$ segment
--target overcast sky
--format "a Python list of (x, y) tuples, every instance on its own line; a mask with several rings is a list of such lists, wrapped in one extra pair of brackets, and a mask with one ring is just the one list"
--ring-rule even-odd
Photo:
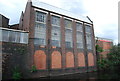
[[(39, 0), (39, 1), (47, 3), (55, 6), (66, 10), (76, 14), (77, 15), (89, 16), (92, 21), (93, 21), (94, 25), (95, 36), (106, 38), (109, 38), (114, 40), (115, 41), (113, 42), (117, 44), (118, 40), (118, 1), (120, 0)], [(0, 14), (2, 14), (10, 19), (10, 23), (8, 24), (15, 24), (19, 22), (19, 17), (20, 19), (21, 12), (25, 10), (25, 5), (26, 7), (27, 0), (0, 0)]]

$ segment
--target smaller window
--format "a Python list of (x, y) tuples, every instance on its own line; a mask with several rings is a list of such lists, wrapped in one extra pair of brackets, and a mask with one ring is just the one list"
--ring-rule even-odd
[(91, 26), (87, 25), (86, 24), (85, 31), (86, 29), (86, 33), (91, 34), (92, 30), (91, 32)]
[(60, 18), (56, 16), (52, 16), (52, 25), (60, 26)]
[(83, 49), (83, 25), (80, 23), (76, 23), (76, 34), (77, 44), (77, 48), (79, 48)]
[(87, 49), (92, 49), (92, 39), (90, 35), (88, 35), (90, 34), (86, 35), (87, 47)]
[(52, 46), (54, 46), (59, 47), (60, 45), (58, 40), (52, 40)]
[(35, 38), (34, 40), (34, 44), (39, 45), (45, 45), (45, 39), (41, 38)]
[(82, 32), (83, 32), (83, 27), (82, 29), (83, 25), (80, 23), (76, 23), (76, 30)]
[(66, 44), (66, 48), (71, 48), (72, 46), (71, 42), (67, 41), (64, 43)]
[(9, 31), (9, 41), (11, 42), (15, 42), (16, 32), (12, 31)]
[(9, 40), (9, 31), (5, 30), (2, 30), (2, 40), (6, 42), (10, 41)]
[(24, 33), (20, 33), (20, 43), (24, 43)]
[(46, 21), (46, 14), (42, 12), (38, 12), (37, 10), (36, 15), (36, 21), (45, 23)]
[(72, 21), (65, 19), (65, 28), (70, 29), (72, 29)]
[(16, 32), (15, 42), (20, 43), (20, 32)]

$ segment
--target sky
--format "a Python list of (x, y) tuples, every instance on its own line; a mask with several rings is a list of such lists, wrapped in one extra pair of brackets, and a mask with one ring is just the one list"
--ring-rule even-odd
[[(49, 4), (63, 9), (71, 12), (77, 14), (75, 15), (80, 15), (87, 16), (93, 21), (94, 27), (95, 36), (104, 38), (113, 39), (114, 44), (117, 44), (118, 42), (118, 4), (119, 0), (40, 0), (38, 1), (44, 2)], [(14, 24), (18, 23), (20, 18), (21, 12), (25, 10), (25, 7), (28, 0), (0, 0), (0, 14), (2, 14), (10, 19), (9, 25), (10, 24)]]

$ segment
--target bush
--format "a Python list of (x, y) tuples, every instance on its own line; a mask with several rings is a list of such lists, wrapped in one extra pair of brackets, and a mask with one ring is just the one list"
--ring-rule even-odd
[(22, 78), (21, 73), (18, 67), (14, 67), (13, 72), (12, 78), (16, 80), (21, 79)]
[(31, 69), (31, 72), (33, 72), (37, 71), (36, 66), (33, 65)]
[(98, 66), (100, 70), (106, 70), (110, 71), (108, 70), (115, 71), (119, 71), (120, 65), (119, 67), (120, 63), (120, 46), (115, 45), (115, 46), (112, 47), (112, 49), (110, 49), (110, 53), (107, 54), (107, 58), (99, 59), (97, 62)]

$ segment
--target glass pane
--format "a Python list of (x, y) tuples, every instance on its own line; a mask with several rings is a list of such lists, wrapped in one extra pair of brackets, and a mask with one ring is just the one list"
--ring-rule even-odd
[[(73, 43), (73, 40), (72, 40), (72, 30), (71, 29), (65, 29), (65, 41), (66, 41), (66, 44), (67, 46), (66, 47), (68, 48), (69, 47), (70, 48), (70, 47), (73, 47), (72, 43)], [(68, 44), (69, 41), (69, 44)], [(69, 45), (69, 44), (71, 44)], [(71, 46), (69, 47), (69, 46)]]
[(20, 43), (20, 32), (16, 32), (16, 38), (15, 38), (17, 43)]
[(88, 49), (92, 49), (92, 40), (91, 35), (86, 35), (87, 48)]
[(81, 32), (77, 32), (76, 39), (77, 37), (77, 45), (78, 43), (77, 48), (83, 48), (83, 33)]
[(83, 32), (83, 27), (82, 29), (83, 25), (80, 23), (76, 23), (76, 31), (80, 31)]
[(8, 42), (9, 41), (9, 37), (8, 39), (9, 35), (9, 31), (5, 30), (2, 30), (2, 39), (3, 41)]
[(60, 47), (60, 41), (61, 43), (60, 39), (61, 41), (61, 36), (60, 23), (60, 18), (56, 16), (52, 16), (52, 25), (51, 38), (51, 45), (53, 46)]
[(28, 42), (28, 33), (24, 33), (24, 43), (27, 44)]
[(65, 28), (72, 29), (72, 21), (65, 19)]
[(60, 46), (60, 42), (57, 40), (52, 40), (52, 46), (56, 46), (59, 47)]
[[(35, 28), (35, 38), (38, 38), (36, 39), (35, 40), (34, 44), (43, 45), (47, 44), (46, 43), (45, 39), (46, 41), (46, 25), (41, 23), (36, 23)], [(44, 39), (44, 44), (40, 43), (40, 40), (38, 39)]]
[(46, 21), (46, 14), (42, 12), (38, 12), (37, 10), (36, 15), (36, 21), (42, 22), (45, 23)]
[(66, 48), (68, 48), (72, 47), (72, 46), (71, 42), (67, 41), (64, 43), (66, 44)]
[(45, 39), (39, 38), (35, 38), (34, 40), (34, 44), (41, 45), (45, 45)]
[(24, 33), (21, 32), (20, 35), (20, 43), (24, 43)]
[(52, 34), (51, 32), (52, 36), (52, 39), (56, 39), (60, 41), (60, 28), (56, 27), (52, 27)]
[(91, 30), (91, 26), (86, 25), (85, 28), (86, 33), (90, 33), (90, 35), (92, 31)]
[(56, 16), (52, 16), (52, 25), (55, 25), (60, 26), (60, 18)]

